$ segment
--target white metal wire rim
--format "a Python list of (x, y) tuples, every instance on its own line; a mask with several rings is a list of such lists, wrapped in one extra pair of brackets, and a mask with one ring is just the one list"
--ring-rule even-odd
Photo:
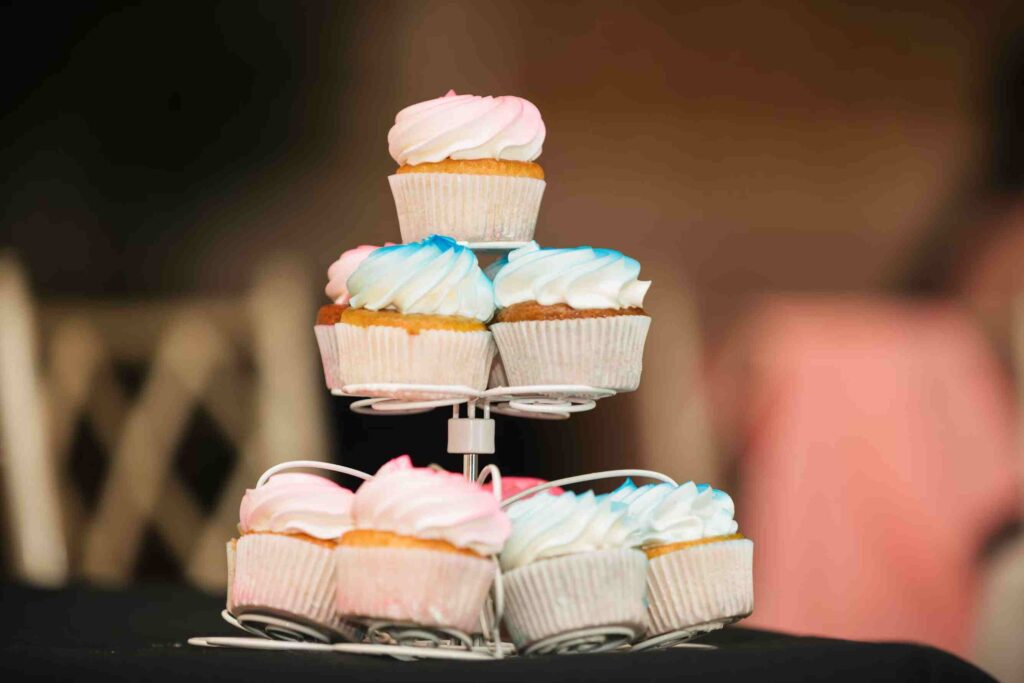
[(263, 614), (245, 614), (234, 618), (247, 632), (256, 633), (267, 639), (294, 642), (316, 642), (326, 644), (330, 642), (330, 638), (322, 632), (314, 628), (285, 619)]
[(495, 413), (511, 417), (516, 417), (528, 419), (547, 420), (565, 420), (570, 417), (570, 413), (562, 411), (528, 412), (517, 410), (510, 407), (508, 403), (496, 403), (491, 405), (491, 411)]
[[(355, 401), (349, 406), (350, 410), (355, 413), (365, 415), (379, 415), (381, 412), (373, 410), (373, 406), (378, 403), (389, 401), (391, 399), (380, 397), (375, 398), (366, 398)], [(417, 414), (421, 412), (429, 412), (430, 408), (420, 411), (411, 411), (405, 414)], [(343, 393), (337, 395), (345, 396)]]
[(492, 493), (499, 502), (502, 500), (502, 476), (498, 467), (493, 463), (485, 466), (480, 472), (477, 478), (477, 483), (482, 485), (487, 481), (488, 477), (492, 480)]
[(315, 651), (326, 652), (332, 649), (331, 644), (272, 640), (263, 637), (255, 638), (251, 637), (227, 636), (225, 637), (193, 637), (187, 641), (190, 645), (205, 647), (230, 647), (250, 649), (299, 651)]
[(553, 399), (541, 397), (529, 397), (509, 401), (507, 405), (510, 409), (522, 412), (543, 414), (550, 413), (570, 413), (585, 412), (593, 409), (596, 405), (595, 400), (578, 397), (571, 397), (563, 399)]
[[(495, 577), (491, 592), (493, 604), (493, 614), (486, 615), (487, 608), (486, 604), (480, 618), (482, 631), (485, 635), (490, 630), (491, 641), (488, 645), (494, 647), (494, 657), (503, 658), (503, 645), (500, 638), (500, 627), (503, 616), (503, 587), (500, 566), (495, 557)], [(489, 476), (492, 481), (492, 492), (499, 504), (502, 499), (502, 476), (498, 467), (493, 464), (488, 464), (480, 472), (476, 481), (481, 485), (487, 481)], [(488, 615), (492, 618), (492, 628), (488, 629), (487, 619)]]
[(248, 627), (240, 622), (225, 608), (221, 613), (222, 618), (228, 623), (236, 628), (256, 636), (263, 638), (268, 638), (262, 631)]
[(616, 394), (615, 390), (584, 385), (569, 385), (551, 384), (549, 385), (527, 385), (512, 387), (496, 387), (483, 392), (484, 398), (494, 401), (503, 401), (526, 396), (536, 396), (548, 398), (561, 398), (574, 397), (598, 399), (612, 396)]
[(523, 651), (523, 656), (552, 654), (593, 653), (613, 650), (627, 644), (636, 637), (636, 630), (623, 626), (606, 626), (580, 629), (554, 635), (536, 642), (526, 647)]
[(671, 477), (655, 471), (638, 469), (621, 469), (603, 471), (573, 476), (546, 482), (522, 491), (510, 497), (502, 502), (502, 507), (507, 507), (517, 501), (540, 492), (554, 487), (569, 486), (574, 484), (605, 479), (624, 477), (639, 477), (648, 478), (675, 485), (677, 484)]
[(427, 400), (410, 401), (399, 399), (385, 398), (383, 399), (365, 399), (369, 401), (374, 401), (371, 405), (372, 411), (379, 413), (406, 414), (414, 414), (429, 411), (439, 407), (456, 406), (466, 403), (469, 399), (463, 398), (433, 399)]
[(231, 647), (247, 649), (291, 651), (340, 652), (345, 653), (393, 657), (401, 659), (437, 659), (475, 661), (489, 661), (495, 659), (490, 653), (462, 649), (450, 649), (445, 647), (427, 648), (412, 646), (388, 645), (364, 643), (349, 643), (329, 644), (271, 640), (263, 638), (241, 637), (195, 637), (188, 640), (189, 645), (204, 647)]
[(438, 399), (463, 398), (483, 398), (484, 392), (476, 390), (464, 385), (445, 385), (398, 383), (363, 383), (345, 385), (342, 389), (344, 396), (361, 396), (393, 398), (401, 393), (408, 394), (419, 394)]
[(342, 643), (329, 646), (332, 651), (366, 655), (389, 656), (405, 660), (428, 659), (472, 661), (490, 661), (496, 658), (489, 652), (484, 652), (459, 648), (451, 648), (443, 646), (426, 648), (414, 646), (388, 645), (361, 643)]
[(300, 460), (280, 463), (271, 467), (262, 474), (255, 485), (258, 488), (266, 484), (270, 477), (282, 471), (290, 469), (321, 469), (346, 474), (364, 480), (372, 479), (372, 475), (366, 473), (355, 469), (340, 465), (320, 461)]

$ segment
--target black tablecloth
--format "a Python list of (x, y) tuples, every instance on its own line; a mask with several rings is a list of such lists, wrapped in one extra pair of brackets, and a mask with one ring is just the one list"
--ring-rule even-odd
[(953, 656), (930, 647), (897, 643), (876, 644), (803, 637), (737, 628), (715, 633), (704, 641), (718, 645), (718, 650), (678, 649), (644, 653), (617, 653), (519, 658), (493, 662), (395, 661), (391, 659), (335, 653), (277, 652), (203, 648), (187, 645), (188, 637), (200, 635), (241, 635), (220, 620), (221, 599), (176, 586), (144, 586), (125, 591), (106, 591), (77, 587), (52, 592), (7, 584), (0, 589), (4, 633), (0, 650), (0, 677), (6, 681), (33, 678), (41, 680), (170, 681), (300, 681), (311, 680), (378, 681), (470, 681), (477, 683), (504, 680), (529, 683), (614, 680), (628, 681), (751, 680), (763, 682), (811, 680), (850, 681), (991, 681), (982, 671)]

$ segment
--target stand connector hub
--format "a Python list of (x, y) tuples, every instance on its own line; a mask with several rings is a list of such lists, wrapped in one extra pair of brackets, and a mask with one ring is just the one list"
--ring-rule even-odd
[(448, 444), (447, 451), (451, 454), (481, 454), (490, 455), (495, 453), (495, 427), (494, 420), (489, 418), (449, 418), (448, 423)]

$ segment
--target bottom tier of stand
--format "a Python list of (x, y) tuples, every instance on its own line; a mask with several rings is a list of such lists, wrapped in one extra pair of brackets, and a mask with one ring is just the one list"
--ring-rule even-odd
[(358, 626), (364, 638), (359, 642), (331, 642), (332, 635), (302, 620), (279, 613), (269, 614), (252, 613), (236, 616), (224, 609), (221, 616), (230, 624), (256, 637), (194, 637), (188, 643), (195, 646), (264, 650), (317, 651), (392, 657), (401, 660), (436, 659), (483, 661), (515, 656), (560, 655), (605, 652), (636, 652), (673, 647), (715, 649), (712, 645), (690, 642), (736, 620), (712, 622), (638, 641), (635, 631), (629, 628), (613, 626), (578, 630), (560, 634), (537, 642), (518, 653), (512, 643), (471, 636), (452, 629), (433, 629), (411, 624), (384, 622), (370, 622)]
[[(502, 640), (500, 626), (504, 613), (505, 596), (501, 571), (495, 563), (495, 581), (480, 617), (480, 634), (470, 634), (454, 629), (429, 627), (415, 624), (353, 618), (331, 628), (282, 611), (247, 608), (236, 613), (224, 609), (221, 616), (229, 623), (253, 637), (198, 637), (188, 640), (194, 646), (309, 651), (327, 651), (392, 657), (405, 660), (424, 659), (489, 660), (512, 656), (557, 655), (593, 652), (634, 652), (671, 647), (712, 648), (708, 645), (690, 643), (694, 639), (721, 628), (743, 617), (697, 624), (678, 631), (647, 637), (633, 625), (612, 625), (564, 632), (532, 643), (518, 651), (511, 643)], [(672, 478), (652, 470), (624, 469), (584, 474), (543, 483), (506, 498), (502, 494), (502, 478), (499, 468), (492, 464), (471, 477), (480, 484), (491, 478), (493, 495), (505, 506), (548, 489), (605, 479), (629, 477), (644, 478), (675, 484)], [(344, 466), (312, 461), (293, 461), (277, 465), (264, 472), (257, 482), (257, 488), (263, 485), (275, 474), (288, 469), (307, 468), (323, 469), (369, 480), (370, 475)]]

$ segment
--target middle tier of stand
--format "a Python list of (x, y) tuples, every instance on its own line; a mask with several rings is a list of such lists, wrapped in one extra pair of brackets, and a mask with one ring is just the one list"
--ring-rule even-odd
[(459, 417), (459, 405), (467, 405), (467, 417), (474, 418), (478, 409), (482, 412), (482, 417), (486, 419), (493, 413), (519, 417), (543, 419), (566, 419), (573, 413), (584, 412), (594, 408), (597, 400), (615, 395), (615, 390), (582, 385), (536, 385), (512, 387), (497, 387), (482, 391), (465, 386), (385, 383), (347, 384), (340, 390), (332, 390), (333, 395), (360, 399), (351, 404), (350, 409), (354, 412), (367, 415), (405, 415), (423, 413), (441, 407), (453, 407), (454, 417)]

